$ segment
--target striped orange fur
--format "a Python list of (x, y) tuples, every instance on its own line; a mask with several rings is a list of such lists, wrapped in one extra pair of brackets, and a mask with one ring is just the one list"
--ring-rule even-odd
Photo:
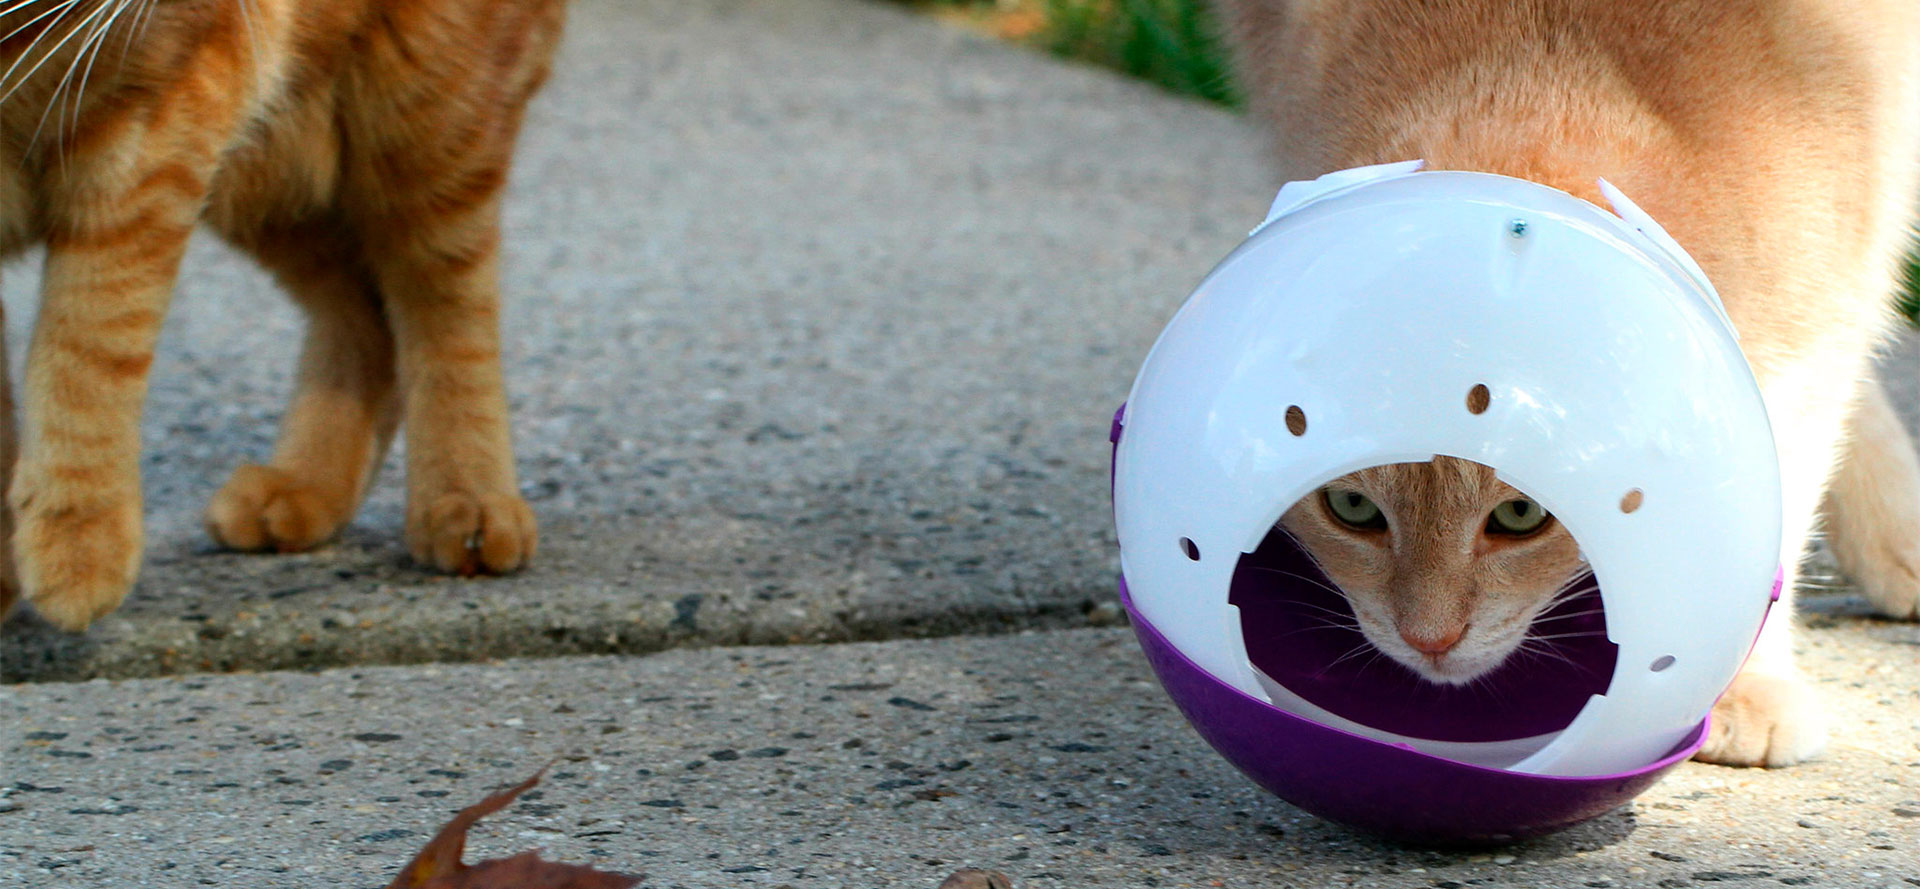
[(1802, 552), (1825, 520), (1831, 551), (1880, 612), (1902, 620), (1920, 617), (1920, 458), (1871, 367), (1872, 354), (1896, 324), (1888, 297), (1911, 236), (1920, 168), (1920, 3), (1903, 0), (1218, 0), (1251, 105), (1267, 124), (1284, 178), (1302, 179), (1345, 167), (1423, 157), (1433, 168), (1478, 170), (1528, 178), (1596, 201), (1600, 177), (1620, 187), (1674, 235), (1714, 280), (1763, 392), (1781, 458), (1786, 595), (1768, 620), (1745, 667), (1716, 706), (1701, 758), (1727, 764), (1785, 766), (1817, 754), (1827, 738), (1818, 692), (1804, 680), (1793, 651), (1792, 598)]
[(498, 273), (500, 199), (525, 105), (546, 76), (565, 14), (558, 0), (0, 0), (0, 261), (42, 242), (47, 248), (41, 303), (22, 386), (23, 420), (16, 440), (10, 382), (0, 378), (0, 471), (7, 493), (0, 529), (0, 615), (21, 592), (53, 624), (77, 631), (118, 605), (134, 581), (141, 550), (138, 427), (154, 348), (187, 238), (203, 223), (262, 262), (303, 309), (309, 320), (295, 391), (269, 464), (239, 467), (206, 510), (207, 530), (222, 544), (241, 550), (301, 550), (326, 541), (352, 516), (398, 428), (409, 430), (407, 537), (414, 558), (448, 572), (515, 571), (534, 554), (535, 518), (517, 491), (500, 363)]

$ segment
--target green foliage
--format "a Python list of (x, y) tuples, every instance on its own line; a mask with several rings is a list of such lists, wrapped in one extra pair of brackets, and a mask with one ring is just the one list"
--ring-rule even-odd
[(1208, 6), (1198, 0), (1045, 0), (1047, 24), (1037, 39), (1057, 55), (1093, 61), (1160, 84), (1171, 90), (1230, 105), (1238, 105), (1226, 52), (1219, 41)]
[(1173, 91), (1232, 106), (1238, 104), (1225, 51), (1216, 35), (1210, 10), (1205, 0), (904, 0), (913, 5), (952, 11), (1002, 36), (1050, 51), (1058, 56), (1100, 64), (1158, 84)]

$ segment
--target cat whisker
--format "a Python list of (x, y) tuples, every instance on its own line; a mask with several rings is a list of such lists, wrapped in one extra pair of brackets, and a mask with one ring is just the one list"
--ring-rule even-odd
[(1582, 574), (1569, 579), (1532, 612), (1531, 623), (1549, 622), (1604, 613), (1604, 608), (1594, 609), (1573, 614), (1544, 617), (1557, 608), (1588, 593), (1590, 589), (1583, 581), (1587, 575)]
[(143, 37), (152, 18), (152, 12), (160, 0), (133, 0), (137, 4), (133, 20), (123, 32), (125, 37), (119, 62), (123, 68), (132, 47)]
[[(31, 11), (26, 8), (45, 3), (61, 3), (65, 0), (15, 0), (9, 5), (4, 5), (4, 8), (0, 8), (0, 19), (18, 12)], [(4, 4), (4, 0), (0, 0), (0, 4)]]
[(6, 3), (5, 0), (0, 0), (0, 18), (4, 18), (37, 2), (37, 0), (15, 0), (10, 4)]
[[(32, 56), (32, 51), (45, 39), (73, 8), (79, 5), (82, 0), (62, 0), (48, 10), (18, 26), (12, 31), (0, 37), (0, 41), (9, 40), (49, 17), (57, 17), (54, 21), (47, 23), (46, 28), (22, 51), (20, 56), (4, 72), (0, 72), (0, 89), (4, 87), (16, 70)], [(0, 104), (13, 93), (10, 91), (4, 95), (0, 95)], [(26, 79), (24, 75), (21, 80), (22, 85)]]
[[(87, 24), (107, 8), (103, 2), (69, 29), (33, 63), (5, 93), (0, 95), (0, 104), (4, 104), (30, 81), (38, 71), (75, 37), (82, 33)], [(5, 74), (0, 74), (0, 84), (4, 84), (18, 67), (32, 57), (33, 50), (55, 33), (57, 26), (65, 22), (67, 15), (63, 15), (49, 24), (43, 32), (35, 37)], [(65, 9), (69, 11), (81, 1), (72, 0)]]
[(1597, 615), (1605, 613), (1604, 609), (1592, 609), (1585, 611), (1548, 617), (1538, 617), (1533, 620), (1534, 625)]
[[(95, 0), (60, 0), (45, 11), (21, 24), (5, 35), (0, 40), (11, 39), (29, 28), (44, 22), (41, 32), (21, 52), (19, 57), (4, 73), (0, 73), (0, 83), (5, 83), (18, 68), (32, 57), (34, 51), (43, 42), (57, 35), (62, 35), (60, 43), (76, 34), (78, 27), (61, 32), (60, 27), (76, 10)], [(46, 56), (41, 57), (42, 63), (58, 48), (58, 42)], [(17, 90), (26, 79), (24, 74), (13, 89)]]
[(156, 7), (159, 0), (146, 0), (145, 7), (138, 21), (138, 25), (132, 40), (137, 41), (144, 37), (146, 29), (153, 19), (152, 12)]
[(1571, 595), (1577, 592), (1583, 593), (1589, 590), (1589, 581), (1595, 581), (1595, 588), (1597, 588), (1597, 582), (1590, 571), (1580, 571), (1565, 579), (1556, 589), (1555, 594), (1557, 598)]
[[(54, 114), (56, 107), (63, 107), (77, 71), (88, 56), (88, 50), (98, 35), (97, 23), (117, 5), (117, 0), (102, 0), (93, 10), (76, 22), (66, 36), (55, 44), (35, 67), (26, 74), (29, 79), (36, 70), (76, 36), (84, 36), (74, 55), (73, 59), (68, 65), (28, 141), (29, 151), (37, 144), (49, 116)], [(25, 78), (15, 89), (25, 83)], [(60, 116), (55, 115), (56, 124)], [(76, 104), (75, 115), (79, 111)]]
[(133, 7), (135, 0), (116, 0), (114, 11), (95, 30), (97, 37), (92, 38), (93, 48), (75, 93), (73, 126), (78, 127), (81, 101), (84, 97), (94, 66), (100, 55), (114, 26), (127, 11)]
[(1570, 666), (1580, 666), (1574, 660), (1562, 652), (1555, 650), (1550, 645), (1528, 645), (1529, 640), (1524, 640), (1521, 645), (1516, 651), (1537, 658), (1541, 658)]
[(1801, 580), (1795, 584), (1796, 589), (1808, 590), (1822, 592), (1853, 592), (1859, 590), (1856, 585), (1843, 580), (1827, 581), (1813, 581)]
[(1336, 630), (1347, 632), (1355, 632), (1359, 628), (1350, 626), (1328, 625), (1319, 625), (1299, 628), (1274, 636), (1264, 638), (1273, 641), (1282, 640), (1300, 634), (1317, 631), (1322, 632)]
[[(1356, 646), (1322, 667), (1320, 675), (1324, 676), (1325, 672), (1357, 656), (1372, 651), (1376, 657), (1384, 654), (1369, 641)], [(1363, 667), (1373, 662), (1369, 659)]]
[(1359, 624), (1356, 618), (1352, 614), (1331, 611), (1327, 611), (1323, 614), (1305, 616), (1309, 619), (1324, 625), (1344, 626), (1350, 628), (1357, 628)]
[[(1308, 625), (1296, 628), (1276, 636), (1266, 637), (1272, 639), (1282, 639), (1287, 638), (1298, 633), (1317, 630), (1341, 630), (1351, 632), (1358, 632), (1360, 628), (1357, 621), (1345, 620), (1335, 620), (1317, 616)], [(1348, 619), (1349, 615), (1334, 614), (1335, 617)]]
[(1511, 693), (1504, 691), (1502, 687), (1494, 683), (1491, 678), (1492, 672), (1490, 671), (1470, 679), (1465, 686), (1475, 693), (1503, 703), (1512, 697)]
[(1337, 587), (1312, 577), (1296, 572), (1261, 566), (1253, 566), (1253, 570), (1277, 574), (1305, 581), (1319, 588), (1340, 595), (1344, 600), (1346, 593)]
[(1338, 618), (1347, 619), (1357, 617), (1351, 611), (1332, 608), (1317, 605), (1310, 603), (1296, 602), (1292, 604), (1306, 607), (1316, 612)]
[(1520, 649), (1541, 657), (1546, 657), (1563, 664), (1576, 667), (1585, 672), (1593, 672), (1595, 667), (1591, 664), (1575, 660), (1552, 644), (1554, 640), (1587, 636), (1604, 636), (1603, 632), (1586, 634), (1564, 634), (1553, 636), (1531, 636), (1522, 640)]
[(1604, 638), (1606, 633), (1596, 631), (1592, 632), (1583, 632), (1541, 635), (1534, 635), (1527, 637), (1527, 641), (1546, 643), (1583, 638)]
[[(56, 100), (50, 101), (29, 141), (29, 147), (36, 145), (49, 115), (54, 113), (56, 106), (63, 110), (60, 114), (53, 114), (57, 132), (66, 108), (71, 107), (73, 126), (77, 128), (82, 110), (84, 93), (94, 62), (105, 43), (107, 31), (125, 8), (127, 0), (106, 0), (95, 12), (76, 26), (87, 30), (87, 34), (76, 51), (74, 60), (68, 67), (55, 94)], [(76, 70), (80, 73), (77, 88), (69, 91), (69, 86), (74, 84)]]
[(1586, 594), (1589, 590), (1583, 582), (1584, 574), (1571, 579), (1562, 584), (1546, 601), (1540, 608), (1537, 613), (1544, 613)]
[(133, 0), (134, 6), (134, 16), (129, 25), (122, 33), (124, 39), (119, 64), (124, 65), (135, 39), (136, 34), (141, 28), (140, 22), (155, 0)]
[[(1381, 659), (1388, 656), (1384, 652), (1377, 647), (1369, 645), (1366, 647), (1371, 648), (1370, 656), (1355, 669), (1359, 670), (1365, 670)], [(1330, 669), (1335, 664), (1329, 664), (1325, 669)]]

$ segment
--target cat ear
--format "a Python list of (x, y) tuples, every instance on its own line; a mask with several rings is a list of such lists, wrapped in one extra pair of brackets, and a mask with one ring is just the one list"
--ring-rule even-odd
[(1709, 304), (1737, 341), (1740, 335), (1731, 321), (1717, 292), (1703, 270), (1687, 252), (1662, 226), (1617, 188), (1603, 178), (1596, 181), (1600, 191), (1620, 218), (1634, 228), (1664, 254), (1674, 261), (1697, 285)]
[(1418, 172), (1424, 165), (1424, 160), (1412, 160), (1354, 168), (1329, 173), (1312, 180), (1288, 182), (1279, 191), (1264, 220), (1249, 233), (1249, 238), (1285, 215), (1301, 208), (1312, 202), (1352, 187)]

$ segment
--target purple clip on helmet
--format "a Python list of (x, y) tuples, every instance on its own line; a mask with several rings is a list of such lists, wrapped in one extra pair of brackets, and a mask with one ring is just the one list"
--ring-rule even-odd
[[(1778, 590), (1781, 513), (1777, 458), (1761, 397), (1716, 293), (1684, 250), (1620, 192), (1601, 182), (1613, 211), (1532, 182), (1473, 172), (1424, 172), (1416, 162), (1346, 171), (1284, 188), (1267, 220), (1203, 280), (1154, 345), (1113, 428), (1115, 517), (1122, 558), (1121, 595), (1149, 661), (1165, 689), (1203, 738), (1257, 783), (1305, 810), (1398, 840), (1440, 844), (1499, 842), (1561, 829), (1626, 803), (1701, 745), (1712, 705), (1738, 671)], [(1442, 454), (1479, 462), (1544, 506), (1573, 534), (1590, 571), (1579, 593), (1540, 617), (1574, 638), (1549, 659), (1513, 659), (1463, 688), (1429, 683), (1387, 659), (1343, 658), (1365, 640), (1316, 616), (1350, 607), (1319, 567), (1275, 523), (1290, 506), (1332, 479), (1369, 466), (1428, 460)]]

